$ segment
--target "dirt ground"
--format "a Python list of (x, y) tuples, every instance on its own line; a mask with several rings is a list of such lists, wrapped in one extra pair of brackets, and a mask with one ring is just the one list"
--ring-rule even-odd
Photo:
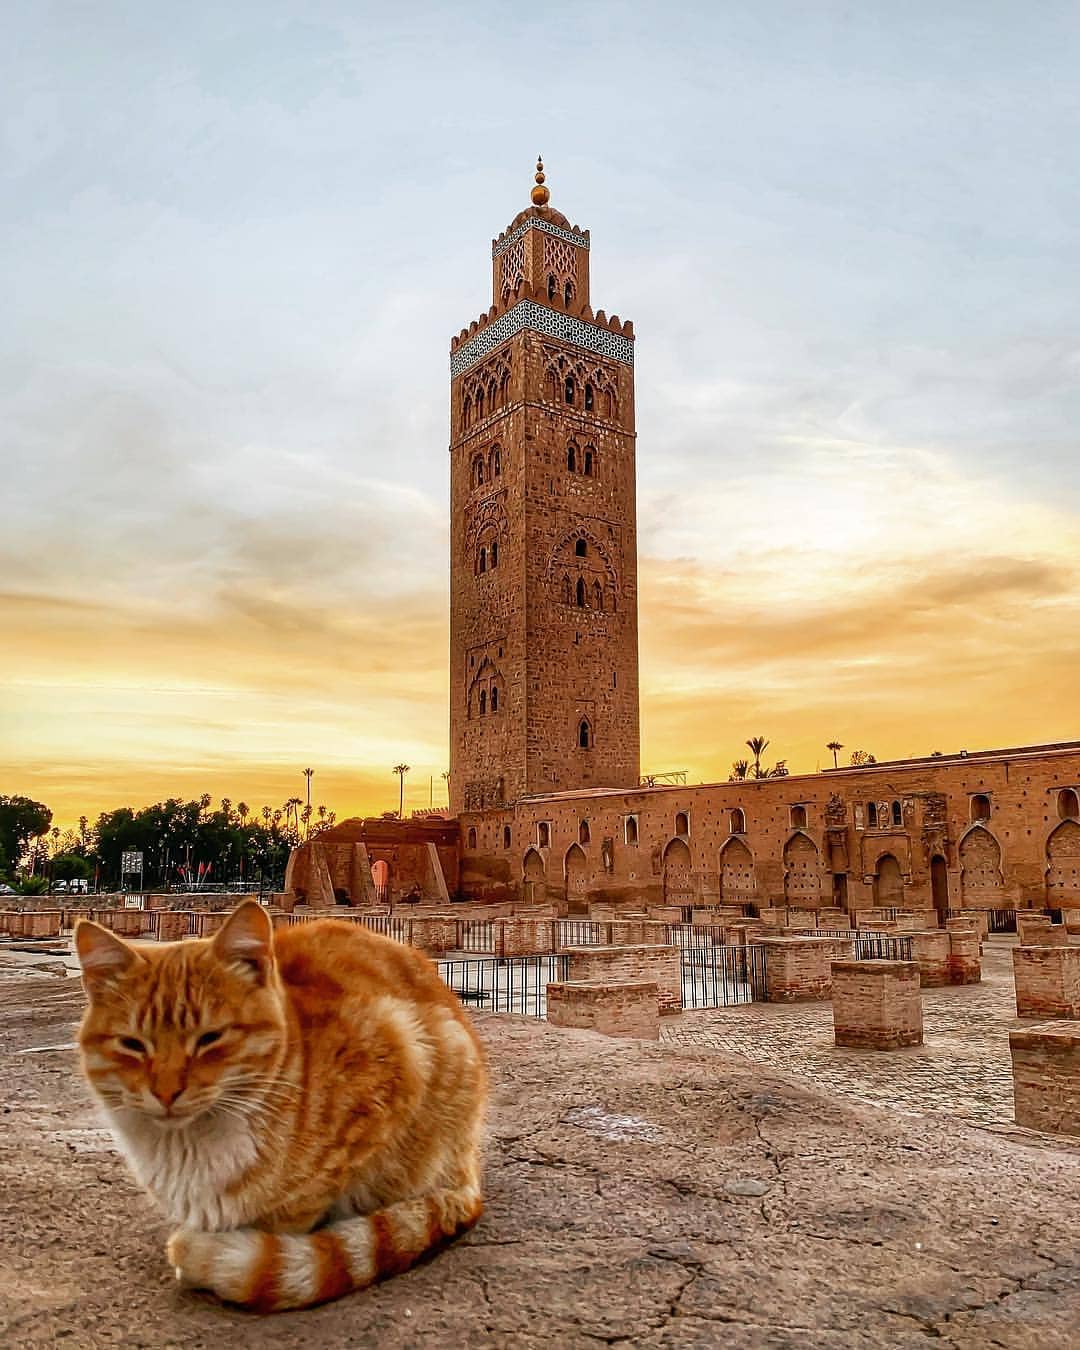
[(247, 1347), (584, 1347), (605, 1344), (672, 1350), (699, 1347), (907, 1347), (935, 1338), (955, 1347), (1080, 1347), (1080, 1140), (1071, 1143), (1004, 1125), (980, 1126), (948, 1114), (897, 1112), (822, 1092), (771, 1067), (708, 1046), (614, 1041), (514, 1018), (480, 1015), (495, 1078), (487, 1166), (488, 1212), (476, 1231), (425, 1266), (376, 1288), (316, 1310), (261, 1319), (176, 1290), (162, 1253), (166, 1228), (129, 1178), (96, 1119), (70, 1049), (83, 998), (75, 980), (0, 969), (0, 1061), (3, 1125), (0, 1153), (0, 1341), (4, 1346)]

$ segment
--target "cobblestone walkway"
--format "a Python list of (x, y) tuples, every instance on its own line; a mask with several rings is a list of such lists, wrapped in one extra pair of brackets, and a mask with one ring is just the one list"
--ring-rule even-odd
[(982, 984), (923, 990), (924, 1045), (891, 1052), (845, 1050), (834, 1047), (831, 1006), (828, 1002), (785, 1005), (755, 1003), (720, 1009), (685, 1013), (662, 1020), (661, 1035), (664, 1041), (740, 1054), (753, 1061), (773, 1066), (824, 1089), (868, 1103), (914, 1113), (939, 1112), (983, 1124), (1011, 1123), (1014, 1117), (1008, 1031), (1024, 1023), (1016, 1022), (1011, 950), (1016, 939), (996, 937), (984, 944)]

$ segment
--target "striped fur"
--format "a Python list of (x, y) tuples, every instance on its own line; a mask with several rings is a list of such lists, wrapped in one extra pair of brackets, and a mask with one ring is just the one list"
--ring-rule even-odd
[(476, 1222), (480, 1215), (479, 1146), (487, 1087), (482, 1051), (468, 1018), (427, 957), (351, 924), (325, 920), (273, 933), (267, 914), (253, 902), (237, 909), (214, 939), (167, 944), (129, 944), (93, 924), (80, 924), (75, 937), (90, 1002), (80, 1030), (82, 1065), (132, 1170), (176, 1227), (167, 1254), (183, 1285), (213, 1290), (220, 1298), (264, 1311), (311, 1306), (399, 1272)]

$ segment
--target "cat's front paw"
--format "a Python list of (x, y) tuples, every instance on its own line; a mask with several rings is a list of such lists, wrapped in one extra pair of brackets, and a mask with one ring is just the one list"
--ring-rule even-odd
[(166, 1257), (180, 1286), (186, 1289), (200, 1289), (211, 1288), (213, 1236), (194, 1230), (180, 1228), (174, 1231), (166, 1243)]

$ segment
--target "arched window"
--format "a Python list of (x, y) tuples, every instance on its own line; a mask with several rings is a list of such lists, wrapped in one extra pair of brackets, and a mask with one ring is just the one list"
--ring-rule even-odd
[(637, 845), (638, 841), (638, 822), (636, 816), (631, 815), (624, 818), (624, 826), (625, 841), (627, 845)]
[(498, 564), (498, 541), (493, 539), (490, 548), (490, 564), (492, 569), (496, 568)]
[(483, 388), (478, 388), (476, 395), (476, 414), (478, 420), (482, 420), (485, 414), (484, 409), (484, 393)]
[(1059, 791), (1057, 805), (1059, 817), (1063, 819), (1074, 818), (1080, 816), (1080, 800), (1076, 791), (1071, 788), (1064, 788)]
[(868, 827), (873, 829), (877, 827), (878, 822), (877, 817), (877, 807), (876, 803), (871, 801), (867, 805), (867, 821)]
[(570, 605), (573, 603), (573, 587), (571, 579), (567, 574), (563, 581), (563, 589), (564, 593), (563, 598), (565, 604)]
[(599, 579), (593, 583), (593, 606), (598, 612), (602, 612), (604, 607), (603, 602), (603, 589)]
[(582, 471), (585, 476), (593, 476), (594, 466), (594, 458), (593, 451), (587, 447), (584, 453)]
[(902, 826), (903, 820), (901, 802), (894, 800), (891, 806), (891, 810), (892, 824), (897, 827)]
[(971, 800), (971, 821), (989, 820), (991, 815), (991, 806), (989, 797), (984, 794), (975, 794)]
[(466, 427), (470, 424), (472, 412), (472, 406), (470, 397), (466, 397), (463, 402), (462, 409), (462, 425)]
[(794, 829), (802, 829), (806, 828), (807, 822), (807, 815), (805, 807), (801, 805), (796, 805), (791, 807), (790, 816), (791, 827)]
[(590, 749), (592, 746), (592, 733), (590, 725), (587, 719), (582, 719), (579, 724), (578, 733), (578, 746), (582, 749)]
[(568, 445), (567, 452), (567, 468), (570, 473), (576, 472), (577, 464), (577, 446), (572, 442)]
[(741, 808), (734, 808), (730, 814), (730, 833), (735, 834), (740, 834), (745, 832), (745, 814)]
[(500, 388), (500, 400), (502, 405), (505, 406), (509, 403), (509, 390), (510, 376), (509, 371), (504, 371), (501, 381)]
[(475, 827), (470, 827), (468, 831), (467, 840), (467, 847), (471, 850), (475, 850), (477, 846), (477, 833)]
[(583, 578), (578, 578), (576, 585), (576, 603), (579, 608), (587, 608), (586, 587)]
[(473, 460), (473, 486), (481, 485), (485, 482), (484, 466), (483, 459), (478, 456)]
[(499, 446), (495, 446), (492, 455), (492, 472), (493, 476), (497, 476), (501, 475), (501, 451)]
[(539, 822), (537, 826), (537, 842), (539, 847), (546, 847), (550, 846), (550, 824), (547, 822)]
[(573, 405), (575, 397), (575, 382), (573, 376), (567, 376), (565, 380), (564, 389), (564, 400), (566, 404)]
[(478, 571), (481, 575), (487, 571), (487, 551), (486, 546), (481, 546), (479, 551), (478, 566)]
[(498, 711), (499, 699), (499, 691), (497, 685), (491, 688), (490, 705), (492, 715)]
[(482, 717), (486, 714), (487, 708), (487, 691), (482, 689), (479, 693), (478, 703), (479, 713)]
[(579, 825), (579, 844), (586, 845), (590, 843), (591, 836), (589, 824), (587, 820), (582, 820)]
[(687, 813), (683, 812), (677, 812), (675, 819), (675, 834), (681, 836), (687, 836), (689, 833), (689, 818)]
[(584, 391), (584, 405), (585, 411), (592, 411), (594, 406), (594, 391), (591, 383), (586, 383)]
[(511, 827), (508, 825), (504, 825), (502, 834), (503, 844), (503, 848), (507, 850), (511, 848)]
[(556, 291), (556, 279), (554, 274), (549, 274), (547, 284), (547, 291), (549, 300), (554, 298)]
[(568, 280), (565, 285), (564, 292), (564, 303), (566, 307), (569, 307), (573, 297), (573, 284)]
[(583, 538), (578, 538), (575, 543), (575, 556), (583, 558), (587, 556), (587, 541)]

